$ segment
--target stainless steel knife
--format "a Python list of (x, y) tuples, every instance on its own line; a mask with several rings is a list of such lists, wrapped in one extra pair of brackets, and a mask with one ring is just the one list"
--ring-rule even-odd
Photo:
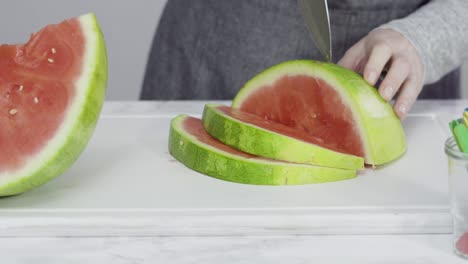
[(326, 61), (331, 62), (332, 60), (332, 42), (330, 24), (329, 14), (328, 9), (327, 0), (298, 0), (298, 7), (304, 19), (306, 25), (312, 36), (314, 42), (324, 57)]

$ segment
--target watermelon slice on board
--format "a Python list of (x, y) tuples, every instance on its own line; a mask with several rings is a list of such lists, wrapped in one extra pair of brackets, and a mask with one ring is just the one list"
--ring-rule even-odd
[(269, 121), (278, 123), (292, 128), (304, 136), (312, 136), (317, 139), (314, 143), (322, 147), (365, 158), (365, 164), (380, 165), (395, 160), (406, 152), (406, 144), (404, 132), (400, 121), (394, 112), (391, 105), (380, 96), (375, 88), (370, 85), (357, 73), (334, 64), (302, 60), (284, 62), (272, 67), (257, 75), (245, 84), (233, 101), (232, 107), (237, 110), (248, 113)]
[(12, 195), (24, 192), (43, 184), (67, 170), (77, 159), (86, 146), (95, 129), (105, 95), (107, 80), (107, 62), (105, 42), (96, 17), (91, 13), (82, 16), (66, 20), (59, 24), (49, 25), (31, 36), (30, 40), (25, 44), (0, 46), (0, 196)]
[(188, 167), (194, 170), (216, 178), (228, 181), (248, 184), (265, 185), (292, 185), (314, 183), (319, 183), (350, 179), (356, 177), (356, 171), (352, 170), (324, 167), (278, 161), (251, 155), (232, 148), (218, 141), (209, 135), (203, 127), (201, 120), (184, 115), (179, 115), (172, 120), (171, 124), (169, 140), (169, 150), (172, 155)]
[(226, 106), (211, 104), (207, 104), (204, 109), (203, 116), (203, 125), (207, 132), (215, 138), (228, 145), (248, 153), (277, 160), (299, 163), (313, 164), (320, 166), (355, 170), (364, 168), (364, 158), (339, 152), (334, 149), (323, 148), (319, 145), (320, 141), (316, 138), (291, 127), (264, 119), (258, 116), (244, 112)]

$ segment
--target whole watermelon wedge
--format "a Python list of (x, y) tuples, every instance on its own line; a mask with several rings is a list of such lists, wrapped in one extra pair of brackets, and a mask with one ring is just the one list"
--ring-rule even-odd
[(105, 42), (99, 25), (94, 14), (87, 14), (82, 16), (66, 20), (59, 24), (49, 25), (31, 36), (30, 40), (25, 44), (0, 46), (0, 196), (19, 194), (43, 184), (66, 171), (77, 159), (83, 151), (92, 135), (99, 116), (105, 95), (107, 80), (107, 59)]
[(278, 161), (251, 155), (240, 151), (223, 144), (212, 137), (206, 132), (200, 120), (196, 118), (184, 115), (180, 115), (171, 120), (171, 125), (169, 139), (169, 150), (172, 155), (188, 167), (194, 170), (216, 178), (228, 181), (248, 184), (263, 185), (291, 185), (327, 182), (350, 179), (356, 177), (356, 171), (354, 170), (331, 168)]
[(288, 176), (289, 169), (293, 168), (294, 175), (313, 173), (313, 177), (294, 180), (294, 184), (325, 182), (349, 178), (346, 173), (353, 172), (353, 178), (357, 170), (364, 168), (364, 163), (371, 165), (380, 165), (396, 160), (406, 152), (406, 141), (401, 122), (394, 112), (392, 106), (381, 97), (375, 88), (371, 86), (358, 74), (334, 64), (303, 60), (284, 62), (265, 70), (248, 81), (235, 98), (231, 107), (213, 104), (205, 105), (202, 122), (203, 127), (196, 121), (198, 134), (193, 134), (190, 125), (184, 126), (185, 117), (180, 117), (173, 120), (169, 142), (170, 153), (189, 168), (220, 179), (253, 184), (285, 184), (295, 177)]
[(394, 112), (391, 105), (380, 96), (375, 88), (370, 85), (357, 73), (334, 64), (305, 60), (297, 60), (284, 62), (270, 68), (257, 75), (245, 84), (233, 101), (232, 108), (252, 115), (293, 128), (299, 136), (304, 135), (312, 136), (319, 140), (311, 142), (325, 148), (332, 149), (336, 151), (365, 158), (365, 164), (380, 165), (394, 160), (403, 155), (406, 150), (405, 135), (400, 121)]

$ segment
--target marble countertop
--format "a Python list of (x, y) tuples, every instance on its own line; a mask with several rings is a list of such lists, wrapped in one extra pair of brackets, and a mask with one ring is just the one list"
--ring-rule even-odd
[[(173, 198), (168, 200), (148, 198), (158, 179), (150, 179), (150, 184), (128, 184), (123, 176), (115, 178), (115, 183), (107, 184), (106, 176), (114, 177), (126, 169), (112, 165), (107, 169), (99, 167), (102, 162), (92, 162), (103, 153), (112, 154), (119, 149), (106, 149), (105, 136), (116, 127), (98, 130), (97, 136), (101, 145), (92, 143), (84, 158), (65, 175), (50, 183), (29, 193), (9, 199), (0, 200), (0, 263), (144, 263), (365, 263), (430, 263), (463, 263), (451, 251), (450, 224), (447, 200), (446, 179), (439, 175), (445, 175), (446, 168), (442, 149), (443, 139), (448, 136), (447, 121), (467, 106), (468, 101), (418, 101), (411, 113), (412, 118), (424, 126), (434, 126), (435, 132), (430, 134), (436, 145), (426, 144), (411, 155), (420, 155), (440, 150), (433, 158), (439, 162), (432, 170), (434, 177), (420, 185), (413, 174), (408, 174), (411, 183), (397, 182), (398, 165), (386, 169), (388, 176), (378, 172), (365, 175), (350, 185), (338, 183), (327, 187), (297, 187), (292, 196), (291, 189), (261, 189), (256, 202), (241, 199), (239, 205), (233, 197), (237, 191), (256, 197), (250, 187), (222, 186), (222, 182), (192, 174), (187, 178), (172, 177), (164, 183), (178, 185), (189, 178), (189, 186), (212, 186), (214, 191), (194, 200), (195, 189), (182, 188), (184, 193), (193, 192), (190, 199), (171, 200), (177, 195), (172, 188), (158, 189), (161, 193)], [(155, 152), (149, 149), (152, 145), (166, 148), (167, 120), (180, 112), (200, 116), (205, 102), (107, 102), (101, 115), (111, 123), (118, 118), (133, 118), (142, 128), (149, 129), (143, 119), (152, 117), (168, 119), (162, 123), (152, 122), (151, 129), (161, 129), (161, 135), (155, 135), (150, 142), (141, 141), (142, 134), (138, 134), (136, 143), (149, 148), (141, 148), (146, 152), (129, 154), (127, 159), (146, 157), (169, 158), (167, 151)], [(353, 199), (318, 199), (317, 193), (330, 191), (325, 188), (337, 188), (345, 192), (357, 192)], [(389, 194), (379, 196), (379, 191), (371, 188), (369, 192), (358, 192), (359, 184), (375, 185), (379, 178), (385, 181)], [(185, 174), (192, 173), (170, 160), (167, 169)], [(119, 180), (134, 194), (130, 200), (121, 195), (123, 189), (117, 185)], [(290, 206), (313, 194), (317, 196), (298, 207)], [(222, 200), (211, 202), (213, 196), (227, 194), (225, 209)], [(392, 187), (395, 192), (411, 191), (411, 195), (401, 198), (399, 194), (391, 195)], [(89, 168), (97, 169), (102, 177), (89, 174)], [(282, 200), (274, 201), (278, 191), (284, 196)], [(417, 125), (407, 127), (414, 132)], [(116, 138), (109, 138), (109, 142), (115, 142)], [(405, 207), (406, 200), (411, 204)], [(103, 187), (109, 188), (105, 193)]]
[(35, 238), (0, 238), (0, 245), (1, 264), (66, 264), (70, 263), (125, 264), (161, 263), (180, 264), (218, 263), (227, 264), (235, 263), (250, 264), (276, 263), (299, 264), (312, 263), (329, 264), (333, 263), (356, 264), (460, 264), (467, 262), (454, 254), (451, 249), (450, 235), (387, 235), (357, 236), (228, 236), (206, 237), (115, 237)]

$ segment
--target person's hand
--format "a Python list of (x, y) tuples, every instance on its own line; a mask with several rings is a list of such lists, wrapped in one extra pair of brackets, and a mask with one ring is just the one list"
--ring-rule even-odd
[(397, 115), (402, 119), (404, 118), (416, 100), (423, 87), (424, 81), (424, 67), (418, 53), (415, 48), (408, 39), (398, 32), (391, 29), (378, 29), (372, 31), (349, 49), (338, 63), (338, 64), (362, 74), (367, 81), (372, 85), (376, 84), (383, 70), (387, 70), (386, 76), (379, 86), (379, 93), (385, 100), (390, 101), (398, 90), (399, 94), (394, 105), (394, 109)]

